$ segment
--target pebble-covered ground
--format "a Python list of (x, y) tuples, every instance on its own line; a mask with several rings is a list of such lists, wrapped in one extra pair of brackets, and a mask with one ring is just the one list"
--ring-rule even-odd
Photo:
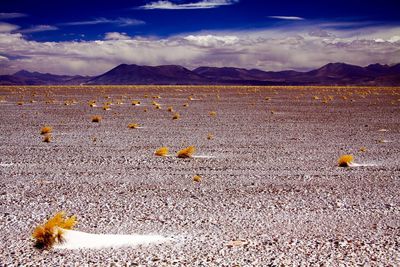
[[(226, 87), (138, 86), (110, 87), (0, 87), (0, 266), (400, 266), (400, 88), (272, 87)], [(175, 238), (175, 242), (135, 247), (71, 250), (36, 250), (31, 235), (34, 227), (61, 210), (78, 216), (77, 230), (90, 233), (115, 234), (158, 234)], [(153, 152), (159, 147), (168, 146), (171, 155), (190, 145), (195, 145), (197, 158), (156, 157)], [(353, 154), (356, 163), (364, 166), (339, 168), (336, 160), (343, 154)], [(51, 143), (44, 142), (40, 130), (45, 124), (53, 128)], [(167, 110), (170, 105), (181, 117), (173, 121), (174, 113)], [(91, 122), (92, 115), (102, 115), (100, 123)], [(140, 123), (140, 129), (128, 129), (128, 123)], [(201, 182), (192, 181), (195, 174), (202, 176)], [(96, 100), (97, 107), (89, 107), (90, 100)], [(142, 105), (131, 105), (132, 100), (139, 100)], [(103, 110), (104, 103), (110, 106), (111, 110)], [(152, 100), (161, 105), (158, 110)]]

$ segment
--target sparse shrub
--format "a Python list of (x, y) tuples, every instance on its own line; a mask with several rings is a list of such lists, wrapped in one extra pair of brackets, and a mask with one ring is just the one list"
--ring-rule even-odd
[(201, 182), (202, 178), (200, 175), (196, 175), (193, 177), (193, 181), (198, 183)]
[(50, 142), (51, 142), (52, 137), (51, 133), (48, 133), (44, 135), (43, 142), (49, 143)]
[(23, 105), (25, 103), (23, 101), (19, 101), (18, 100), (17, 105)]
[(265, 97), (266, 102), (267, 101), (271, 100), (271, 98), (269, 97)]
[(33, 232), (32, 236), (35, 240), (35, 247), (42, 249), (48, 249), (58, 243), (63, 243), (63, 236), (64, 232), (63, 229), (71, 229), (75, 226), (77, 222), (76, 220), (76, 216), (66, 217), (64, 212), (62, 211), (57, 213), (45, 223), (36, 227)]
[(146, 112), (149, 110), (146, 108), (145, 107), (143, 111)]
[(173, 116), (173, 120), (178, 120), (180, 118), (180, 114), (179, 113), (175, 113)]
[(137, 123), (130, 123), (129, 125), (128, 123), (128, 128), (132, 129), (136, 129), (140, 127), (141, 126)]
[(344, 155), (340, 156), (340, 158), (338, 160), (338, 166), (341, 167), (350, 167), (351, 163), (353, 163), (354, 158), (352, 157), (354, 156), (347, 154), (349, 155)]
[(132, 105), (136, 105), (134, 106), (139, 105), (141, 104), (141, 102), (137, 100), (133, 100), (132, 103)]
[(207, 136), (208, 141), (209, 140), (212, 140), (214, 137), (210, 132)]
[(169, 112), (173, 112), (174, 111), (172, 106), (171, 106), (167, 108), (168, 113)]
[(97, 123), (101, 121), (102, 119), (102, 117), (98, 115), (94, 115), (93, 117), (92, 115), (92, 122), (96, 122)]
[(216, 111), (213, 111), (209, 112), (209, 114), (211, 117), (215, 117), (217, 114), (217, 112)]
[(155, 155), (158, 156), (167, 156), (167, 155), (169, 151), (168, 147), (162, 147), (160, 148), (155, 151)]
[(187, 103), (183, 104), (183, 107), (188, 107), (189, 105), (190, 104)]
[(194, 146), (190, 146), (188, 147), (183, 149), (177, 152), (177, 157), (180, 158), (191, 158), (193, 154), (194, 154), (196, 150)]
[(42, 135), (51, 133), (53, 129), (52, 128), (51, 126), (45, 126), (41, 128), (41, 133)]
[(105, 104), (103, 107), (103, 111), (104, 109), (106, 111), (111, 109), (109, 105)]

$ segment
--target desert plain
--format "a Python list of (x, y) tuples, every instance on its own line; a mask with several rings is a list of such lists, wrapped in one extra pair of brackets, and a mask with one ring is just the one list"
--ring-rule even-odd
[[(0, 88), (0, 266), (399, 266), (400, 260), (400, 87), (261, 87), (227, 86), (11, 86)], [(31, 235), (34, 228), (60, 210), (77, 216), (76, 230), (97, 234), (158, 234), (172, 239), (159, 244), (91, 249), (36, 249)], [(337, 160), (343, 154), (353, 154), (355, 166), (346, 168), (338, 167)], [(193, 158), (176, 158), (176, 151), (191, 145), (197, 147)], [(40, 130), (45, 126), (52, 126), (51, 142), (44, 142)], [(162, 146), (169, 147), (169, 156), (159, 157), (153, 153)], [(140, 128), (128, 128), (129, 123), (138, 123)], [(103, 118), (98, 122), (91, 122), (94, 115)], [(194, 175), (200, 175), (200, 181), (193, 181)], [(174, 113), (179, 113), (179, 119), (173, 119)], [(141, 105), (131, 105), (135, 99)]]

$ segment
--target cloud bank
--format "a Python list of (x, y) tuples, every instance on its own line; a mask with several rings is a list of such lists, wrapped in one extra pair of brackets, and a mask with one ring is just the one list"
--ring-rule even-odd
[(355, 29), (337, 29), (315, 24), (298, 27), (292, 27), (242, 31), (227, 31), (197, 32), (163, 38), (147, 37), (133, 37), (121, 32), (107, 32), (101, 40), (84, 41), (42, 42), (29, 40), (22, 34), (14, 31), (15, 26), (3, 23), (0, 26), (0, 68), (1, 74), (12, 73), (22, 69), (59, 74), (72, 74), (95, 75), (100, 74), (121, 63), (148, 65), (177, 64), (182, 65), (191, 69), (200, 66), (230, 66), (268, 70), (281, 70), (286, 69), (307, 70), (319, 67), (329, 62), (344, 62), (363, 66), (377, 62), (387, 64), (400, 63), (400, 26), (366, 27)]
[(158, 1), (147, 4), (143, 6), (139, 7), (139, 9), (145, 9), (149, 10), (154, 9), (166, 9), (173, 10), (194, 9), (205, 9), (216, 8), (222, 6), (231, 5), (238, 2), (238, 0), (204, 0), (196, 2), (183, 4), (177, 4), (173, 2), (169, 1), (165, 1), (161, 0), (163, 1)]

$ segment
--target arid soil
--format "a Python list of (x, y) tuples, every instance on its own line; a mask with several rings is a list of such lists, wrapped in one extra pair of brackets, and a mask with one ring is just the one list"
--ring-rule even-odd
[[(399, 266), (400, 256), (400, 88), (271, 87), (200, 87), (168, 86), (78, 87), (0, 87), (0, 266), (286, 266)], [(172, 237), (174, 241), (156, 245), (115, 248), (69, 250), (63, 249), (37, 250), (31, 237), (34, 227), (62, 209), (78, 217), (77, 230), (89, 233), (108, 234), (153, 234)], [(360, 166), (348, 168), (337, 167), (337, 159), (344, 154), (352, 154)], [(177, 151), (190, 145), (196, 146), (195, 158), (183, 159), (174, 157)], [(44, 142), (39, 130), (46, 125), (53, 127), (51, 143)], [(158, 158), (153, 152), (162, 145), (169, 148), (171, 156)], [(177, 121), (172, 119), (174, 113), (166, 110), (170, 106), (181, 115)], [(92, 115), (103, 116), (99, 124), (91, 121)], [(139, 123), (142, 128), (128, 129), (128, 123)], [(112, 102), (111, 110), (103, 110), (104, 102)], [(201, 182), (192, 181), (195, 174), (202, 176)], [(89, 107), (89, 100), (96, 100), (97, 107)], [(161, 109), (156, 109), (151, 101), (159, 102)], [(131, 105), (132, 100), (139, 100), (142, 105)]]

